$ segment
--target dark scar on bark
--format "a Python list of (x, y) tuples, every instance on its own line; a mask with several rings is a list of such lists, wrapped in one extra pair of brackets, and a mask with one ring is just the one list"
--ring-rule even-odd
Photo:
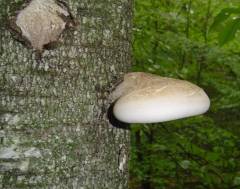
[(115, 103), (116, 102), (112, 103), (108, 109), (107, 113), (107, 117), (110, 123), (113, 127), (126, 130), (130, 130), (130, 125), (129, 123), (125, 123), (120, 121), (115, 117), (113, 113), (113, 108)]

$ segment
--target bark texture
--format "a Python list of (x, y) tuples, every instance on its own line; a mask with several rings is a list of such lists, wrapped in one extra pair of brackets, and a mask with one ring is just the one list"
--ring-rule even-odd
[(62, 42), (55, 50), (45, 51), (42, 58), (44, 63), (37, 67), (34, 50), (28, 49), (12, 38), (7, 28), (6, 20), (18, 7), (21, 1), (7, 0), (0, 0), (0, 140), (0, 188), (8, 189), (21, 188), (102, 189), (124, 189), (128, 188), (129, 132), (110, 126), (106, 117), (106, 111), (109, 105), (109, 91), (117, 80), (122, 78), (123, 74), (128, 71), (131, 59), (131, 32), (132, 0), (71, 0), (67, 2), (73, 15), (78, 23), (77, 27), (73, 30), (66, 31), (61, 37)]

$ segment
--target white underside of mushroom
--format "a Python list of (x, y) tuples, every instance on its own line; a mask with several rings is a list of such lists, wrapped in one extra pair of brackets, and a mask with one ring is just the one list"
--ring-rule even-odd
[(209, 109), (210, 101), (208, 97), (204, 91), (199, 87), (191, 83), (186, 81), (162, 77), (149, 74), (142, 73), (137, 72), (125, 75), (124, 81), (115, 91), (115, 96), (122, 94), (115, 104), (114, 107), (113, 112), (116, 118), (122, 122), (133, 123), (151, 123), (168, 121), (197, 115), (205, 113)]

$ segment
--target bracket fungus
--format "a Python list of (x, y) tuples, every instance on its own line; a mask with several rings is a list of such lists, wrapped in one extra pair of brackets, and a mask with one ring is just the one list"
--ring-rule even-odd
[(152, 123), (168, 121), (197, 115), (205, 113), (209, 109), (210, 103), (209, 97), (207, 95), (201, 88), (187, 81), (170, 78), (162, 77), (155, 75), (146, 73), (138, 72), (132, 72), (134, 73), (129, 73), (124, 76), (124, 81), (119, 85), (116, 88), (111, 95), (112, 100), (116, 100), (113, 109), (113, 114), (119, 121), (127, 123)]
[(65, 30), (67, 26), (73, 26), (74, 22), (73, 18), (66, 3), (62, 1), (56, 0), (32, 0), (27, 3), (22, 10), (18, 11), (18, 14), (13, 18), (12, 16), (10, 19), (10, 28), (15, 38), (19, 41), (23, 43), (27, 46), (34, 49), (37, 54), (37, 58), (41, 58), (41, 56), (45, 48), (49, 47), (53, 44), (58, 41), (60, 34)]

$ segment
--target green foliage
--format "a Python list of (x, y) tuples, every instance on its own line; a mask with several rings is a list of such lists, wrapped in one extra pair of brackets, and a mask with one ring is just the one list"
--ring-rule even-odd
[[(133, 71), (141, 71), (188, 80), (201, 86), (209, 95), (211, 99), (211, 109), (206, 115), (159, 124), (147, 125), (133, 125), (132, 130), (132, 148), (130, 168), (130, 189), (169, 189), (173, 188), (186, 189), (221, 189), (240, 188), (240, 121), (240, 45), (237, 33), (239, 26), (239, 18), (231, 19), (238, 14), (239, 8), (228, 8), (239, 6), (239, 1), (231, 1), (219, 0), (208, 0), (204, 1), (198, 0), (161, 0), (157, 1), (141, 0), (136, 0), (135, 5), (134, 36), (134, 42), (133, 46), (135, 62)], [(221, 44), (228, 44), (223, 47), (218, 45), (219, 39)], [(219, 36), (214, 32), (208, 31), (219, 31)]]
[(214, 19), (214, 21), (211, 27), (211, 29), (215, 29), (220, 27), (219, 26), (223, 24), (223, 22), (227, 20), (232, 14), (238, 14), (240, 13), (240, 9), (238, 8), (224, 8)]
[(237, 32), (240, 28), (240, 17), (239, 19), (240, 12), (240, 8), (224, 8), (215, 18), (213, 23), (211, 27), (211, 30), (217, 30), (219, 33), (219, 44), (222, 45), (223, 45), (232, 40), (233, 40)]
[(220, 31), (219, 37), (219, 41), (220, 45), (222, 45), (228, 42), (233, 39), (234, 39), (236, 33), (240, 27), (240, 18), (235, 18), (237, 19), (233, 19), (226, 23), (224, 30), (221, 33)]

